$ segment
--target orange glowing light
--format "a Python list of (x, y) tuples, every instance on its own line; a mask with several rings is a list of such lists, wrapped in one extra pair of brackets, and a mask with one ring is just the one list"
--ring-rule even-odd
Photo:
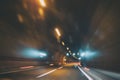
[(46, 5), (45, 0), (39, 0), (40, 4), (42, 7), (46, 7)]
[(55, 28), (55, 32), (56, 32), (58, 37), (62, 36), (61, 35), (61, 34), (58, 28)]
[(44, 16), (44, 12), (42, 8), (41, 7), (38, 11), (41, 16), (43, 17)]
[(21, 22), (22, 24), (23, 20), (23, 16), (20, 14), (17, 15), (19, 22)]

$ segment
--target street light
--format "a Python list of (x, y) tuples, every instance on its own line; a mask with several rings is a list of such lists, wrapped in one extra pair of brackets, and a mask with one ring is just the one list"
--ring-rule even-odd
[(71, 53), (70, 49), (69, 52), (70, 53)]
[(62, 45), (65, 46), (65, 44), (62, 40)]
[(58, 28), (55, 28), (55, 31), (58, 37), (61, 37), (61, 34)]
[(66, 49), (69, 50), (68, 46)]
[(73, 56), (75, 56), (75, 53), (73, 53)]
[(42, 8), (38, 8), (40, 9), (38, 11), (41, 17), (44, 17), (44, 12)]
[(67, 53), (66, 56), (69, 56), (69, 53)]
[(81, 60), (81, 57), (77, 58), (80, 60)]
[(86, 52), (82, 52), (81, 55), (81, 57), (85, 57)]
[(39, 0), (40, 4), (42, 7), (46, 7), (46, 5), (45, 0)]

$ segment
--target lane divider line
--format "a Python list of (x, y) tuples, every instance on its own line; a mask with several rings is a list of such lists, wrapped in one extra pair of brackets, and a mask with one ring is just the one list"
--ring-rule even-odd
[(86, 73), (78, 66), (78, 68), (88, 79), (89, 80), (95, 80), (92, 78)]
[(62, 69), (64, 67), (59, 67), (59, 68), (51, 70), (52, 71), (47, 72), (36, 77), (36, 78), (40, 78), (49, 74), (52, 73), (58, 69)]
[(52, 70), (48, 72), (38, 76), (35, 78), (39, 78), (47, 75), (57, 70), (58, 69), (53, 69), (55, 70)]
[(62, 69), (64, 67), (60, 67), (57, 69)]

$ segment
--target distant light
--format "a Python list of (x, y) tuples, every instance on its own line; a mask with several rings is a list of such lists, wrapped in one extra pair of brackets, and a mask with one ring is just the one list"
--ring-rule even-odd
[(20, 23), (23, 23), (23, 16), (20, 14), (17, 15), (17, 16)]
[(40, 52), (39, 55), (41, 58), (46, 57), (48, 55), (44, 52)]
[(68, 46), (66, 49), (69, 50)]
[(80, 54), (81, 58), (83, 57), (87, 59), (88, 60), (92, 59), (93, 58), (98, 56), (100, 54), (96, 51), (87, 50), (79, 52), (82, 54)]
[(79, 51), (77, 54), (78, 55), (80, 55)]
[(85, 57), (85, 54), (87, 53), (83, 52), (81, 53), (81, 57)]
[(31, 58), (42, 58), (47, 57), (47, 53), (43, 51), (40, 51), (32, 48), (29, 48), (25, 49), (20, 53), (24, 56), (22, 57)]
[(67, 60), (66, 57), (63, 57), (63, 61), (66, 61)]
[(71, 53), (70, 49), (69, 52), (70, 53)]
[(75, 53), (73, 53), (73, 56), (75, 56)]
[(55, 28), (55, 32), (56, 32), (58, 37), (62, 36), (61, 35), (61, 34), (58, 28)]
[(42, 7), (46, 7), (46, 5), (45, 0), (39, 0)]
[(44, 16), (44, 12), (42, 8), (39, 8), (38, 13), (39, 11), (40, 16), (43, 17)]
[(77, 58), (80, 60), (81, 60), (81, 57)]
[(55, 64), (49, 64), (49, 66), (53, 66)]
[(62, 44), (64, 47), (65, 44), (62, 40)]
[(66, 61), (66, 59), (63, 60)]
[(67, 53), (66, 56), (69, 56), (69, 53)]

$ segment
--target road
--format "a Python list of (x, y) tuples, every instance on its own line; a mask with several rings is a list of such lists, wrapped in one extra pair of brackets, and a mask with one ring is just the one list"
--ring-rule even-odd
[(13, 71), (6, 73), (0, 73), (0, 80), (120, 80), (120, 74), (115, 73), (102, 70), (96, 69), (90, 68), (92, 69), (84, 68), (78, 66), (74, 63), (69, 63), (71, 64), (66, 64), (65, 66), (57, 67), (45, 67), (43, 66), (30, 69), (26, 70), (19, 70)]

